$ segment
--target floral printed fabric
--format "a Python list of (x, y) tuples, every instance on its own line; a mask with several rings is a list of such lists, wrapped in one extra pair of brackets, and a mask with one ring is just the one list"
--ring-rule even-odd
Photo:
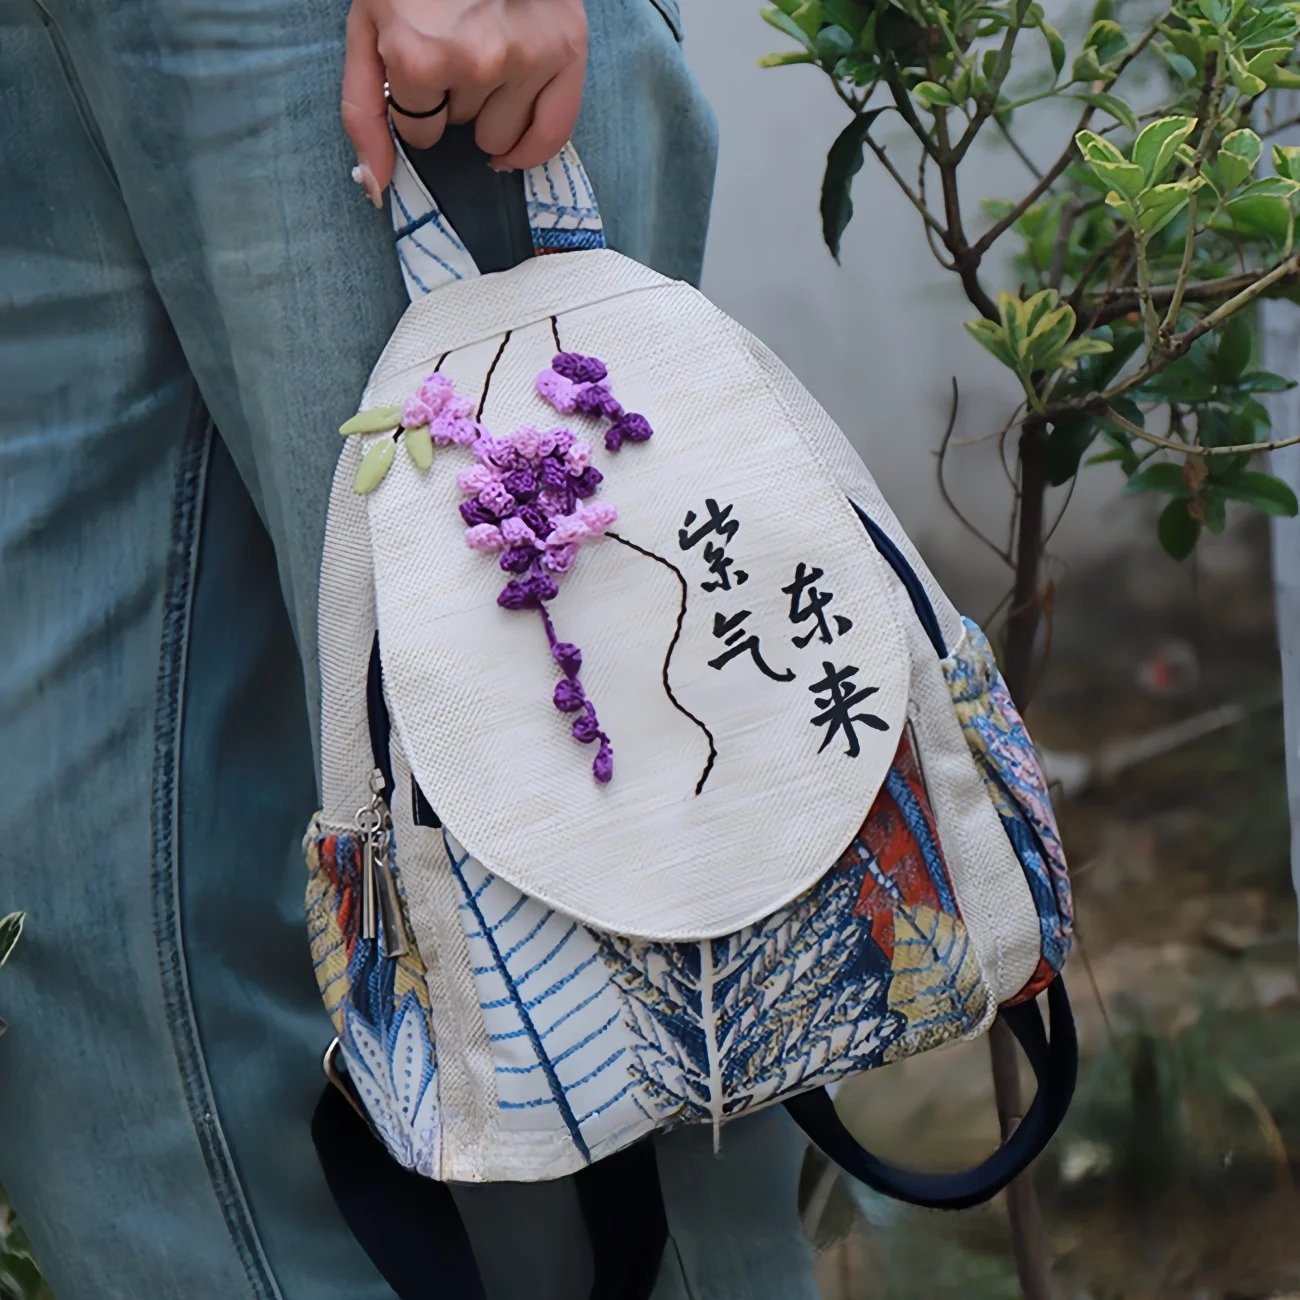
[(1064, 964), (1070, 949), (1073, 916), (1071, 891), (1064, 854), (1043, 773), (1026, 729), (1001, 676), (991, 647), (977, 624), (965, 619), (966, 636), (960, 649), (943, 662), (949, 691), (965, 736), (1005, 830), (1023, 866), (1040, 921), (1043, 954), (1037, 971), (1014, 1001), (1022, 1001), (1040, 992)]
[(309, 833), (304, 845), (309, 873), (306, 904), (312, 958), (319, 988), (340, 1042), (350, 1078), (384, 1144), (400, 1163), (426, 1176), (437, 1176), (437, 1097), (436, 1062), (424, 966), (407, 925), (407, 955), (389, 958), (380, 942), (359, 937), (361, 850), (356, 836)]

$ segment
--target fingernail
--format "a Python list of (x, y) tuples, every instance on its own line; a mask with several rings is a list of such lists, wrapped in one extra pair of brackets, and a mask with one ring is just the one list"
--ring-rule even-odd
[(512, 173), (517, 169), (512, 166), (503, 164), (493, 160), (490, 163), (491, 169), (499, 173), (506, 174)]
[(352, 170), (351, 175), (352, 180), (363, 188), (367, 196), (376, 208), (383, 208), (382, 192), (376, 178), (367, 164), (360, 160)]

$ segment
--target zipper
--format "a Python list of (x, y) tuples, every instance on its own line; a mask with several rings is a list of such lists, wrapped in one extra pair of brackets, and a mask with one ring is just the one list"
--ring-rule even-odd
[(391, 960), (408, 953), (399, 897), (390, 859), (392, 840), (392, 824), (390, 811), (384, 797), (385, 775), (376, 767), (369, 777), (371, 801), (357, 813), (358, 832), (361, 838), (361, 939), (377, 940), (382, 926), (384, 955)]

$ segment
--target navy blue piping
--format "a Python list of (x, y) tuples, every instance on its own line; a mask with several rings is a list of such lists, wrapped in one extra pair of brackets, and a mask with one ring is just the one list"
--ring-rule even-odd
[(934, 608), (919, 578), (895, 543), (867, 514), (857, 503), (850, 500), (850, 504), (858, 515), (877, 550), (891, 567), (908, 592), (917, 616), (940, 659), (948, 658), (948, 649)]

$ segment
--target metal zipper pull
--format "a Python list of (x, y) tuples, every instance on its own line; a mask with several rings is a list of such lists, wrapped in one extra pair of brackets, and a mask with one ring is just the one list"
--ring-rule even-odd
[(370, 804), (359, 810), (357, 816), (358, 828), (361, 839), (361, 939), (375, 940), (377, 936), (377, 907), (378, 899), (375, 862), (377, 838), (383, 831), (386, 816), (382, 800), (383, 782), (382, 774), (375, 770), (370, 777), (372, 796)]
[(391, 840), (391, 817), (383, 799), (384, 775), (376, 768), (370, 775), (371, 803), (358, 813), (358, 825), (362, 840), (362, 905), (361, 938), (377, 940), (380, 923), (383, 927), (385, 956), (389, 958), (404, 956), (408, 952), (399, 896), (389, 859)]
[(382, 833), (382, 840), (377, 846), (375, 860), (379, 891), (379, 903), (383, 926), (385, 955), (391, 959), (406, 955), (408, 951), (399, 896), (389, 857), (389, 849), (391, 842), (391, 831), (387, 826)]

